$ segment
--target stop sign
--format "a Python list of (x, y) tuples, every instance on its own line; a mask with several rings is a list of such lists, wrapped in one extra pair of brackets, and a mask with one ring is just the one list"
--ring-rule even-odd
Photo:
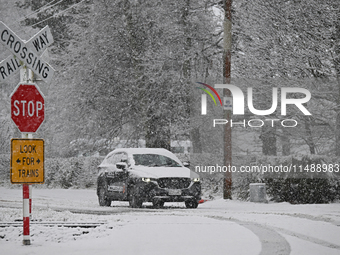
[(17, 87), (14, 91), (11, 96), (11, 117), (14, 122), (18, 127), (19, 130), (24, 133), (32, 133), (36, 132), (44, 120), (44, 98), (38, 87), (34, 84), (27, 84), (19, 83)]

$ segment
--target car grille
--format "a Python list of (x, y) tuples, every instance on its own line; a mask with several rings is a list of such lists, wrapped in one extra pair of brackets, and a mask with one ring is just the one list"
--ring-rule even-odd
[(181, 189), (188, 188), (191, 182), (191, 179), (189, 178), (162, 178), (158, 179), (158, 184), (160, 188), (175, 189)]

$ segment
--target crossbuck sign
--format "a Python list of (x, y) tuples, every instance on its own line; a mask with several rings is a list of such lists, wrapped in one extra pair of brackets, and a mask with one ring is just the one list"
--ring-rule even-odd
[(18, 72), (23, 65), (25, 65), (30, 69), (44, 81), (49, 84), (54, 74), (54, 69), (47, 63), (40, 58), (41, 53), (51, 44), (53, 43), (53, 38), (49, 29), (47, 26), (40, 31), (27, 42), (25, 42), (21, 39), (11, 30), (2, 22), (0, 22), (0, 43), (3, 45), (14, 54), (14, 56), (10, 56), (0, 63), (0, 82), (5, 80), (5, 79)]

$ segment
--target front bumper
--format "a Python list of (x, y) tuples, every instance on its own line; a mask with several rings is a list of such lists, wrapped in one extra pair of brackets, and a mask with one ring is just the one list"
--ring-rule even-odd
[(157, 201), (170, 202), (181, 202), (190, 201), (194, 200), (197, 201), (201, 200), (201, 186), (200, 182), (191, 182), (189, 187), (181, 189), (174, 189), (160, 188), (156, 182), (152, 182), (148, 183), (140, 183), (141, 187), (141, 197), (143, 200), (143, 202), (153, 202)]

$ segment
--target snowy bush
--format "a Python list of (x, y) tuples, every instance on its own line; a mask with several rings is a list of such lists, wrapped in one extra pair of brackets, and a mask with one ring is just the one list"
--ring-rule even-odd
[(61, 158), (45, 159), (45, 169), (46, 173), (45, 178), (45, 183), (48, 187), (73, 188), (89, 188), (94, 187), (96, 183), (97, 173), (97, 166), (102, 162), (103, 158), (101, 157), (74, 157), (72, 158)]
[[(332, 202), (340, 198), (340, 192), (339, 185), (340, 183), (339, 174), (335, 174), (331, 172), (327, 172), (320, 174), (314, 172), (302, 175), (296, 174), (292, 176), (291, 175), (281, 178), (265, 178), (264, 181), (267, 186), (267, 192), (273, 201), (282, 202), (289, 202), (294, 204), (301, 203), (325, 203)], [(338, 161), (327, 157), (317, 156), (305, 156), (300, 159), (292, 158), (292, 165), (300, 166), (304, 169), (313, 165), (331, 164)]]
[[(249, 200), (249, 184), (259, 182), (265, 183), (266, 185), (267, 194), (272, 201), (280, 202), (301, 203), (328, 203), (340, 199), (340, 183), (339, 174), (328, 172), (323, 173), (311, 172), (306, 172), (300, 173), (299, 171), (295, 173), (283, 173), (281, 172), (273, 174), (251, 173), (241, 173), (233, 175), (233, 191), (235, 196), (240, 199), (245, 200)], [(303, 169), (312, 165), (333, 164), (333, 166), (336, 159), (323, 156), (305, 156), (301, 158), (287, 157), (275, 157), (263, 156), (261, 157), (257, 157), (254, 165), (264, 165), (281, 166), (279, 165), (288, 166), (293, 165), (301, 167)]]
[(0, 185), (6, 184), (10, 183), (10, 155), (5, 154), (1, 154), (0, 157)]
[(332, 202), (339, 198), (339, 180), (331, 179), (298, 179), (289, 178), (285, 179), (267, 179), (264, 181), (267, 186), (267, 192), (269, 196), (271, 196), (272, 200), (278, 202), (289, 202), (293, 204), (318, 203), (325, 203)]

